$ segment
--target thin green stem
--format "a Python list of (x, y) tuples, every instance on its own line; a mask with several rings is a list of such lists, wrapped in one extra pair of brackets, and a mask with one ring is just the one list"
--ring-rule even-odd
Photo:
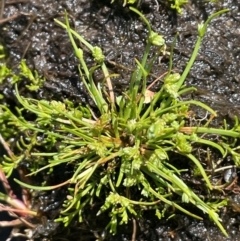
[(230, 130), (221, 129), (208, 127), (188, 127), (184, 126), (186, 127), (181, 127), (180, 130), (181, 132), (190, 133), (188, 134), (195, 133), (213, 134), (221, 136), (226, 136), (235, 138), (239, 138), (240, 137), (240, 133), (236, 131)]
[[(199, 30), (199, 35), (196, 43), (192, 54), (190, 59), (186, 67), (177, 84), (177, 89), (179, 90), (183, 84), (186, 78), (194, 63), (200, 48), (202, 40), (205, 35), (207, 27), (211, 20), (217, 16), (226, 12), (230, 10), (227, 9), (225, 9), (211, 15), (207, 20), (201, 29), (200, 29)], [(199, 25), (199, 29), (200, 27)]]

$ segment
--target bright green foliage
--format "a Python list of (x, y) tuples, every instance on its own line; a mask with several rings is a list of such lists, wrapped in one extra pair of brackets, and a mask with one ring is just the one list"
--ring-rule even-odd
[(149, 37), (149, 41), (152, 45), (159, 46), (159, 47), (164, 46), (165, 42), (164, 38), (162, 37), (164, 36), (162, 36), (157, 33), (153, 31), (151, 31)]
[(34, 91), (39, 89), (43, 84), (45, 80), (39, 77), (37, 71), (34, 71), (34, 73), (28, 68), (25, 61), (22, 61), (20, 66), (21, 70), (21, 76), (24, 77), (28, 78), (31, 84), (26, 86), (29, 90)]
[[(169, 161), (169, 154), (174, 153), (180, 157), (185, 157), (192, 161), (199, 171), (199, 176), (203, 178), (209, 191), (213, 188), (210, 179), (199, 160), (194, 156), (193, 149), (195, 144), (206, 145), (217, 149), (222, 156), (231, 155), (236, 164), (239, 165), (240, 156), (236, 151), (239, 147), (233, 145), (240, 136), (240, 129), (237, 117), (235, 126), (230, 130), (226, 128), (217, 129), (206, 126), (190, 126), (186, 124), (191, 116), (190, 105), (197, 105), (215, 116), (215, 112), (203, 103), (192, 100), (184, 101), (180, 98), (182, 94), (194, 90), (183, 86), (184, 81), (192, 66), (197, 54), (209, 20), (201, 28), (195, 48), (183, 74), (173, 73), (170, 69), (162, 87), (154, 96), (149, 104), (145, 104), (145, 96), (147, 88), (147, 79), (150, 73), (150, 68), (159, 55), (163, 53), (165, 48), (165, 42), (163, 37), (153, 32), (149, 23), (143, 15), (134, 8), (129, 8), (141, 17), (146, 24), (149, 32), (145, 50), (141, 62), (136, 60), (136, 70), (132, 73), (128, 90), (119, 97), (111, 96), (111, 80), (104, 62), (104, 56), (99, 48), (93, 46), (70, 28), (67, 16), (65, 25), (56, 19), (56, 22), (67, 30), (76, 55), (79, 60), (79, 75), (98, 110), (95, 114), (91, 107), (75, 106), (68, 99), (64, 103), (56, 101), (37, 100), (23, 97), (19, 94), (17, 81), (21, 81), (23, 77), (28, 77), (32, 84), (39, 85), (38, 76), (27, 69), (26, 65), (22, 64), (22, 74), (15, 82), (16, 97), (22, 107), (13, 112), (5, 106), (0, 106), (0, 126), (3, 137), (7, 139), (15, 132), (21, 133), (21, 137), (17, 144), (19, 150), (13, 160), (6, 156), (1, 165), (3, 169), (9, 176), (14, 168), (23, 160), (28, 163), (32, 175), (42, 171), (53, 172), (55, 166), (65, 163), (73, 167), (74, 174), (65, 182), (58, 185), (69, 185), (69, 194), (64, 203), (61, 214), (56, 221), (61, 221), (67, 226), (76, 216), (82, 223), (84, 211), (92, 205), (98, 197), (105, 201), (97, 214), (108, 212), (111, 218), (107, 227), (111, 232), (116, 233), (118, 224), (127, 223), (130, 216), (140, 216), (147, 206), (156, 210), (156, 214), (159, 218), (164, 216), (168, 207), (173, 207), (195, 218), (203, 219), (182, 207), (180, 203), (190, 203), (209, 215), (226, 236), (227, 234), (217, 213), (224, 202), (206, 203), (187, 186), (181, 178), (181, 173), (187, 170), (178, 170), (173, 163)], [(85, 62), (83, 51), (77, 47), (73, 36), (83, 43), (92, 53), (97, 65), (89, 68)], [(108, 87), (96, 86), (92, 78), (93, 72), (97, 70), (102, 70)], [(202, 133), (213, 133), (219, 136), (220, 142), (216, 143), (203, 138)], [(29, 185), (16, 180), (20, 185), (37, 190), (50, 190), (54, 187), (43, 185), (38, 187)], [(29, 121), (25, 117), (26, 110), (36, 116), (35, 120)], [(154, 44), (156, 56), (152, 58), (151, 50)], [(133, 190), (138, 192), (137, 196), (130, 196)], [(3, 66), (0, 72), (8, 70)], [(215, 16), (226, 11), (220, 11)]]
[(102, 64), (104, 60), (105, 57), (102, 52), (101, 48), (97, 47), (94, 47), (93, 50), (92, 54), (94, 58), (94, 59), (98, 64)]
[(23, 60), (22, 59), (20, 66), (20, 73), (17, 75), (12, 72), (6, 65), (7, 64), (0, 64), (0, 84), (3, 83), (4, 80), (8, 78), (11, 82), (12, 84), (16, 83), (25, 78), (29, 80), (27, 81), (30, 82), (30, 85), (26, 85), (26, 86), (30, 91), (34, 91), (39, 89), (43, 84), (45, 80), (44, 79), (39, 77), (37, 71), (32, 72), (27, 66), (25, 61)]
[[(123, 0), (123, 6), (126, 6), (128, 4), (133, 4), (137, 2), (138, 1), (140, 0)], [(112, 0), (111, 3), (112, 3), (117, 0)]]
[[(172, 9), (175, 9), (180, 15), (182, 12), (182, 6), (187, 3), (188, 3), (188, 0), (165, 0), (167, 3), (167, 1), (170, 2), (170, 5)], [(123, 6), (130, 5), (136, 3), (140, 3), (144, 0), (122, 0), (123, 4)], [(112, 0), (111, 3), (115, 2), (117, 0)]]
[(0, 67), (0, 84), (4, 83), (3, 82), (7, 77), (11, 75), (11, 73), (10, 68), (9, 70), (5, 64), (1, 64)]
[(5, 57), (6, 55), (4, 47), (1, 45), (0, 46), (0, 59), (6, 58)]
[(181, 9), (184, 4), (188, 3), (188, 0), (169, 0), (171, 3), (171, 8), (176, 9), (177, 12), (181, 14), (182, 13), (182, 9)]
[(180, 75), (177, 73), (173, 73), (175, 74), (171, 74), (166, 77), (164, 82), (164, 86), (165, 90), (171, 97), (176, 98), (178, 97), (178, 91), (177, 84), (180, 78)]

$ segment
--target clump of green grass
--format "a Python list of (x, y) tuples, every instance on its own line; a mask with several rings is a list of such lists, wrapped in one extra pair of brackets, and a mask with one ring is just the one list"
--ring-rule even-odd
[[(115, 96), (112, 88), (111, 77), (104, 62), (104, 56), (101, 49), (90, 44), (71, 28), (66, 15), (66, 24), (56, 20), (58, 24), (67, 30), (76, 56), (79, 60), (79, 75), (96, 107), (93, 111), (88, 105), (75, 107), (69, 99), (64, 102), (31, 99), (20, 96), (17, 83), (21, 78), (17, 79), (15, 85), (16, 97), (21, 105), (14, 113), (6, 106), (0, 106), (0, 124), (3, 136), (9, 137), (9, 134), (21, 133), (21, 137), (18, 143), (19, 154), (11, 158), (6, 156), (0, 167), (10, 176), (14, 168), (23, 162), (28, 162), (31, 176), (43, 171), (54, 172), (54, 167), (66, 163), (74, 167), (74, 173), (68, 180), (55, 186), (32, 186), (15, 179), (17, 183), (27, 188), (38, 190), (48, 190), (65, 185), (69, 185), (68, 194), (65, 201), (60, 216), (55, 220), (68, 226), (72, 220), (77, 217), (79, 222), (83, 222), (83, 213), (99, 198), (104, 201), (97, 215), (108, 212), (111, 218), (107, 227), (112, 233), (116, 233), (118, 224), (128, 223), (129, 218), (133, 216), (139, 217), (146, 207), (156, 210), (156, 214), (159, 218), (163, 217), (166, 209), (172, 207), (198, 219), (203, 218), (183, 208), (182, 203), (190, 203), (206, 213), (220, 229), (227, 236), (218, 214), (219, 208), (226, 204), (226, 200), (219, 202), (205, 202), (182, 180), (181, 176), (186, 170), (178, 170), (173, 163), (168, 160), (170, 152), (188, 159), (195, 165), (209, 192), (214, 188), (203, 166), (194, 154), (193, 149), (196, 144), (205, 145), (215, 149), (224, 157), (230, 155), (238, 167), (240, 163), (240, 155), (236, 151), (236, 142), (240, 135), (240, 129), (237, 117), (235, 126), (228, 130), (227, 125), (220, 128), (213, 128), (209, 126), (211, 118), (202, 126), (188, 126), (188, 121), (191, 116), (190, 105), (196, 105), (211, 113), (212, 117), (216, 116), (216, 112), (202, 102), (191, 100), (185, 101), (181, 99), (182, 95), (194, 90), (194, 88), (184, 86), (184, 82), (193, 64), (209, 23), (213, 18), (227, 11), (223, 10), (210, 16), (208, 20), (198, 27), (198, 38), (192, 55), (184, 71), (181, 75), (172, 71), (172, 59), (170, 59), (169, 71), (160, 90), (151, 98), (150, 102), (146, 101), (147, 87), (147, 80), (154, 62), (166, 50), (165, 41), (163, 37), (152, 30), (148, 21), (137, 9), (129, 8), (139, 15), (146, 24), (148, 31), (148, 37), (142, 60), (136, 60), (136, 70), (132, 73), (128, 90), (119, 96)], [(85, 62), (83, 50), (77, 46), (74, 38), (83, 43), (91, 52), (96, 64), (90, 68)], [(105, 77), (102, 83), (96, 85), (93, 79), (93, 73), (100, 68)], [(219, 143), (204, 138), (203, 133), (215, 134), (219, 136)], [(30, 121), (23, 116), (26, 111), (36, 115), (36, 120)], [(156, 54), (153, 58), (149, 58), (153, 47)], [(131, 191), (138, 192), (138, 199), (131, 195)], [(38, 78), (38, 82), (30, 81), (34, 83), (42, 83)]]

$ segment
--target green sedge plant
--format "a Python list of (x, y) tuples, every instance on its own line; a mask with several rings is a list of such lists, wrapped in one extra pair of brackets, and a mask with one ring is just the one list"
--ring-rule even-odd
[[(211, 15), (206, 22), (198, 26), (198, 38), (191, 57), (185, 69), (181, 75), (172, 71), (172, 55), (170, 59), (169, 71), (160, 90), (153, 96), (149, 103), (146, 102), (147, 82), (154, 62), (165, 50), (165, 40), (162, 36), (153, 31), (147, 19), (135, 8), (129, 7), (132, 11), (139, 15), (148, 28), (148, 35), (142, 61), (136, 60), (136, 68), (130, 78), (129, 87), (122, 95), (116, 96), (112, 88), (111, 77), (104, 61), (104, 56), (101, 49), (93, 46), (70, 27), (67, 15), (65, 24), (58, 20), (54, 20), (67, 31), (76, 56), (79, 61), (79, 76), (95, 105), (95, 108), (80, 105), (76, 107), (71, 101), (67, 99), (63, 102), (31, 99), (20, 95), (18, 87), (18, 83), (22, 78), (16, 79), (15, 84), (16, 98), (22, 106), (13, 111), (4, 105), (0, 105), (0, 119), (1, 133), (5, 139), (17, 133), (21, 133), (21, 139), (17, 142), (18, 152), (13, 157), (5, 156), (1, 164), (3, 170), (9, 177), (13, 170), (24, 161), (29, 163), (30, 176), (34, 179), (35, 174), (46, 171), (49, 173), (54, 172), (54, 168), (61, 164), (67, 164), (72, 166), (74, 171), (70, 178), (56, 186), (48, 186), (47, 183), (37, 186), (27, 184), (15, 179), (16, 182), (26, 188), (42, 191), (51, 190), (55, 188), (68, 185), (68, 193), (60, 214), (56, 221), (68, 226), (73, 219), (77, 218), (79, 222), (83, 222), (83, 213), (100, 198), (104, 202), (96, 215), (100, 215), (104, 212), (108, 212), (110, 219), (106, 228), (116, 234), (118, 224), (127, 223), (133, 217), (138, 217), (147, 208), (156, 210), (156, 214), (159, 218), (163, 217), (166, 210), (172, 208), (198, 219), (203, 218), (186, 209), (184, 204), (189, 203), (197, 207), (211, 219), (227, 237), (227, 233), (222, 224), (218, 213), (220, 208), (226, 204), (227, 200), (205, 202), (182, 180), (181, 176), (186, 170), (179, 170), (169, 159), (169, 154), (173, 153), (192, 162), (210, 193), (213, 188), (211, 181), (211, 174), (207, 174), (202, 164), (194, 154), (193, 148), (198, 145), (214, 148), (220, 153), (223, 158), (230, 155), (238, 167), (240, 163), (240, 155), (237, 151), (236, 143), (240, 136), (240, 127), (237, 117), (234, 125), (230, 130), (226, 123), (222, 128), (211, 128), (211, 118), (203, 125), (192, 126), (188, 125), (191, 112), (190, 106), (194, 105), (204, 109), (213, 117), (217, 115), (215, 111), (200, 101), (192, 100), (182, 100), (181, 96), (194, 90), (192, 87), (186, 87), (184, 83), (198, 53), (203, 38), (207, 30), (207, 26), (213, 18), (227, 11), (223, 10)], [(75, 38), (90, 50), (96, 65), (90, 67), (85, 63), (83, 50), (76, 45)], [(93, 79), (93, 72), (101, 70), (105, 77), (101, 83), (96, 84)], [(203, 133), (218, 135), (220, 141), (216, 143), (208, 139)], [(35, 114), (36, 118), (30, 121), (24, 116), (26, 112)], [(158, 50), (153, 58), (151, 54), (153, 48)], [(34, 83), (42, 83), (37, 76), (38, 82), (30, 81)], [(133, 196), (133, 192), (138, 194)]]

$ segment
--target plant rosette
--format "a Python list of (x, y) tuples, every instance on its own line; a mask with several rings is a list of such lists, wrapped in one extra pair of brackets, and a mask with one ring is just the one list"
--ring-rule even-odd
[[(210, 219), (217, 225), (227, 237), (227, 233), (222, 224), (218, 213), (220, 208), (226, 204), (228, 200), (205, 202), (181, 178), (182, 173), (188, 170), (178, 170), (169, 159), (169, 154), (174, 153), (180, 157), (188, 158), (194, 165), (209, 192), (214, 189), (211, 180), (211, 175), (207, 174), (202, 164), (194, 154), (195, 145), (204, 145), (216, 149), (223, 157), (231, 156), (237, 167), (240, 162), (240, 155), (236, 152), (239, 148), (236, 144), (240, 134), (238, 119), (232, 128), (228, 130), (227, 125), (221, 128), (213, 128), (210, 124), (212, 119), (216, 116), (216, 112), (203, 103), (195, 100), (182, 100), (181, 96), (195, 89), (185, 86), (184, 82), (194, 62), (210, 21), (215, 17), (227, 11), (223, 10), (210, 16), (204, 24), (200, 24), (198, 30), (199, 35), (191, 57), (185, 69), (182, 74), (174, 73), (172, 69), (172, 53), (170, 57), (169, 70), (159, 91), (151, 94), (150, 99), (146, 100), (149, 91), (147, 85), (147, 80), (154, 62), (160, 55), (165, 53), (166, 47), (164, 38), (152, 30), (148, 20), (135, 8), (129, 8), (140, 16), (148, 28), (148, 38), (141, 62), (136, 59), (136, 68), (130, 78), (129, 89), (117, 97), (112, 90), (111, 76), (104, 62), (104, 56), (101, 49), (93, 46), (72, 29), (66, 16), (66, 25), (58, 20), (54, 20), (67, 31), (75, 53), (80, 62), (79, 69), (79, 76), (95, 105), (94, 110), (88, 106), (74, 106), (72, 102), (68, 100), (64, 102), (39, 100), (24, 97), (19, 94), (18, 83), (22, 78), (16, 79), (15, 84), (16, 98), (22, 106), (13, 113), (8, 107), (1, 105), (0, 110), (0, 125), (4, 138), (9, 137), (8, 129), (12, 127), (11, 134), (15, 132), (21, 133), (21, 138), (17, 145), (19, 150), (13, 157), (6, 155), (1, 165), (3, 171), (10, 177), (13, 170), (24, 161), (29, 163), (29, 178), (41, 172), (53, 173), (56, 166), (64, 164), (73, 166), (73, 175), (65, 181), (54, 186), (48, 186), (46, 182), (41, 186), (34, 186), (15, 179), (16, 182), (25, 188), (44, 191), (68, 185), (68, 193), (59, 216), (55, 221), (64, 223), (67, 227), (74, 218), (78, 218), (79, 222), (83, 222), (83, 214), (95, 201), (101, 199), (103, 203), (97, 215), (108, 212), (110, 217), (110, 221), (106, 228), (116, 234), (118, 224), (128, 223), (129, 219), (133, 217), (139, 218), (146, 207), (156, 210), (156, 215), (160, 218), (172, 207), (198, 219), (202, 218), (183, 207), (182, 203), (190, 203), (209, 215)], [(188, 126), (189, 120), (192, 116), (191, 105), (195, 105), (207, 111), (210, 117), (204, 125)], [(89, 68), (84, 59), (84, 54), (82, 49), (78, 47), (74, 39), (78, 40), (91, 51), (96, 64)], [(103, 82), (96, 85), (93, 79), (93, 73), (97, 70), (101, 70), (104, 75)], [(219, 136), (219, 143), (209, 140), (202, 134), (215, 134)], [(35, 114), (36, 118), (30, 122), (23, 116), (26, 112)], [(36, 76), (32, 75), (32, 84), (37, 85), (42, 83)], [(156, 53), (154, 57), (148, 58), (153, 48)], [(137, 193), (138, 201), (131, 193)]]

